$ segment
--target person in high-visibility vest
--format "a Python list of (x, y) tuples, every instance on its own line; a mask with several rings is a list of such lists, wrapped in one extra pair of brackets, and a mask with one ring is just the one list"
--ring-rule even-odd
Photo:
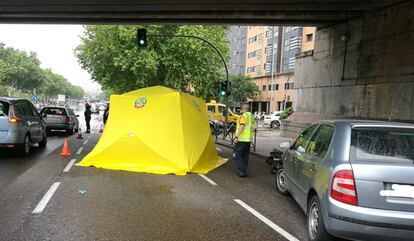
[(255, 122), (253, 114), (249, 111), (250, 107), (247, 103), (242, 106), (242, 114), (237, 121), (237, 128), (236, 135), (235, 139), (236, 143), (234, 147), (233, 161), (238, 170), (238, 174), (241, 178), (247, 176), (249, 158), (251, 142), (253, 141), (254, 125)]

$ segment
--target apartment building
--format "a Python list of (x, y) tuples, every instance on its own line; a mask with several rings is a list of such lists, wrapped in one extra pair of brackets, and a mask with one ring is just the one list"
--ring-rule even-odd
[(227, 35), (229, 42), (230, 50), (230, 56), (231, 54), (229, 65), (229, 74), (237, 75), (238, 74), (245, 74), (246, 64), (246, 46), (247, 30), (248, 26), (231, 26), (229, 31), (228, 31)]

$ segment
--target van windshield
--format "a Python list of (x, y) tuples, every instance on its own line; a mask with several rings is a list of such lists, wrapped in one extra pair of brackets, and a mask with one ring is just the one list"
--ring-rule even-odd
[(352, 162), (353, 160), (366, 161), (399, 162), (412, 164), (414, 160), (414, 129), (402, 128), (376, 128), (357, 128), (352, 130), (351, 145), (351, 153), (350, 157)]
[(1, 101), (0, 102), (0, 116), (7, 116), (8, 114), (9, 108), (9, 104), (7, 102)]

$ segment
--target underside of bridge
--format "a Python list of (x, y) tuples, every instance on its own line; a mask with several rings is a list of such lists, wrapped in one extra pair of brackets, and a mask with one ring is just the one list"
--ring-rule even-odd
[(235, 24), (286, 24), (324, 26), (360, 17), (367, 13), (380, 10), (402, 2), (401, 0), (320, 0), (316, 1), (310, 0), (52, 0), (0, 0), (0, 22), (5, 23), (115, 23), (158, 23), (162, 24), (199, 23), (207, 23), (216, 24), (220, 23)]

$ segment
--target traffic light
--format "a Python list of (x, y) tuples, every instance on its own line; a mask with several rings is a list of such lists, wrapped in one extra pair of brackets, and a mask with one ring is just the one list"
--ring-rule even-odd
[(147, 45), (147, 36), (146, 29), (138, 29), (137, 32), (137, 43), (138, 47), (146, 47)]
[(230, 95), (230, 91), (228, 87), (231, 87), (227, 85), (227, 81), (223, 81), (225, 82), (221, 82), (220, 85), (220, 93), (219, 91), (220, 96), (224, 96), (222, 97), (228, 96)]

